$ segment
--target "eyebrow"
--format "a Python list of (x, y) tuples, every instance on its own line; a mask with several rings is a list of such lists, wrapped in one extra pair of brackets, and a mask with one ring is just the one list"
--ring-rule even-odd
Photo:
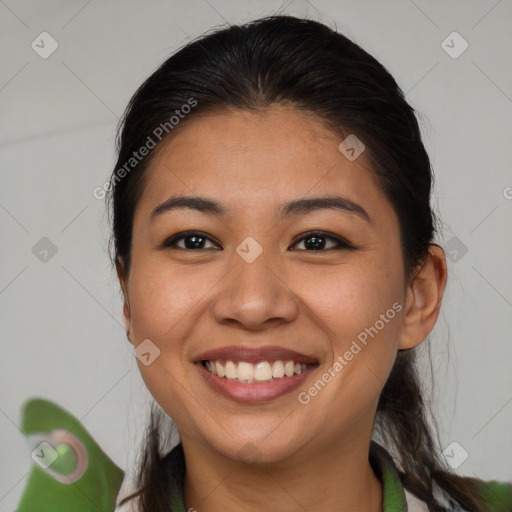
[[(365, 209), (357, 203), (345, 197), (337, 195), (331, 195), (322, 197), (304, 198), (291, 201), (282, 205), (279, 209), (277, 214), (280, 219), (296, 215), (303, 215), (319, 209), (332, 209), (355, 215), (373, 225), (373, 221)], [(153, 209), (150, 215), (151, 221), (160, 215), (171, 210), (186, 208), (196, 210), (207, 214), (225, 218), (232, 215), (231, 210), (217, 201), (206, 197), (196, 196), (172, 196)]]

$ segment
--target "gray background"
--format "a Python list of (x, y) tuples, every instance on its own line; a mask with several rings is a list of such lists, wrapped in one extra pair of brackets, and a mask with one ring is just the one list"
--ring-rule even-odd
[[(107, 180), (115, 162), (114, 133), (118, 119), (136, 87), (177, 47), (218, 24), (246, 21), (278, 11), (319, 19), (347, 35), (386, 65), (403, 89), (409, 102), (422, 114), (421, 126), (437, 178), (434, 203), (446, 226), (438, 240), (450, 250), (449, 281), (441, 316), (431, 337), (436, 383), (434, 398), (444, 448), (457, 441), (453, 457), (461, 459), (465, 449), (469, 456), (456, 470), (461, 474), (512, 481), (512, 342), (512, 283), (511, 260), (512, 160), (511, 148), (512, 108), (512, 3), (506, 0), (368, 1), (259, 2), (218, 0), (144, 1), (57, 0), (47, 2), (0, 0), (2, 74), (0, 81), (1, 151), (0, 225), (2, 242), (0, 274), (1, 339), (0, 376), (0, 511), (14, 509), (31, 462), (27, 441), (18, 429), (20, 405), (33, 395), (45, 396), (73, 412), (120, 467), (132, 467), (149, 400), (123, 329), (120, 293), (107, 256), (108, 229), (103, 202), (93, 197), (93, 189)], [(58, 42), (58, 49), (44, 60), (30, 46), (44, 30)], [(454, 59), (441, 45), (454, 30), (470, 44), (466, 51)], [(45, 236), (57, 247), (57, 253), (43, 263), (32, 249)], [(447, 39), (454, 52), (461, 49), (461, 41)]]

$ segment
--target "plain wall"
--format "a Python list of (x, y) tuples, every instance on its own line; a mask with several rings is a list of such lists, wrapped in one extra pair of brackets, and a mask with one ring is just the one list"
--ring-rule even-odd
[[(149, 401), (122, 324), (122, 304), (116, 277), (106, 253), (109, 231), (103, 202), (93, 197), (93, 190), (108, 179), (115, 161), (114, 135), (119, 117), (136, 88), (172, 51), (201, 33), (225, 22), (239, 23), (280, 11), (318, 19), (346, 34), (381, 61), (395, 77), (412, 106), (422, 114), (421, 125), (436, 177), (434, 205), (445, 225), (439, 242), (460, 251), (449, 260), (449, 278), (442, 313), (431, 337), (436, 383), (434, 399), (443, 447), (456, 440), (470, 455), (456, 472), (485, 479), (512, 480), (512, 273), (510, 264), (512, 249), (512, 129), (512, 3), (508, 1), (368, 1), (260, 2), (216, 0), (158, 1), (8, 1), (0, 3), (0, 28), (2, 68), (0, 83), (1, 157), (0, 220), (1, 233), (0, 298), (1, 317), (0, 398), (0, 511), (14, 509), (31, 463), (27, 442), (18, 429), (21, 404), (31, 396), (47, 397), (73, 412), (122, 469), (132, 468)], [(56, 52), (43, 60), (30, 45), (45, 30), (59, 43)], [(447, 54), (440, 44), (455, 30), (470, 44), (457, 59)], [(44, 264), (31, 250), (45, 236), (57, 247), (57, 253)]]

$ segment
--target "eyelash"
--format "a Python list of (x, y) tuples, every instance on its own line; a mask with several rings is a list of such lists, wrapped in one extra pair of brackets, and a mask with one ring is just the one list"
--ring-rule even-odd
[[(320, 231), (311, 231), (302, 235), (300, 239), (296, 240), (293, 245), (296, 245), (308, 238), (315, 236), (325, 239), (331, 239), (338, 245), (327, 249), (313, 250), (300, 249), (304, 252), (325, 252), (331, 250), (337, 250), (344, 249), (355, 250), (356, 248), (346, 240), (341, 237), (331, 235), (328, 233)], [(211, 242), (215, 243), (211, 238), (204, 233), (199, 231), (189, 231), (175, 234), (162, 243), (160, 247), (162, 249), (175, 249), (187, 251), (200, 251), (205, 249), (189, 249), (176, 246), (176, 242), (183, 239), (194, 236), (198, 236)]]

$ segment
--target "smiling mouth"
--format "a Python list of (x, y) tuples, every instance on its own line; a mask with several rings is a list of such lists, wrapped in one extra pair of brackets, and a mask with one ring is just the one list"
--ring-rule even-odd
[(200, 362), (206, 369), (210, 373), (218, 377), (237, 382), (249, 384), (256, 383), (268, 383), (302, 374), (311, 368), (318, 366), (318, 363), (303, 363), (290, 360), (261, 361), (254, 364), (246, 361), (220, 360), (204, 360)]

